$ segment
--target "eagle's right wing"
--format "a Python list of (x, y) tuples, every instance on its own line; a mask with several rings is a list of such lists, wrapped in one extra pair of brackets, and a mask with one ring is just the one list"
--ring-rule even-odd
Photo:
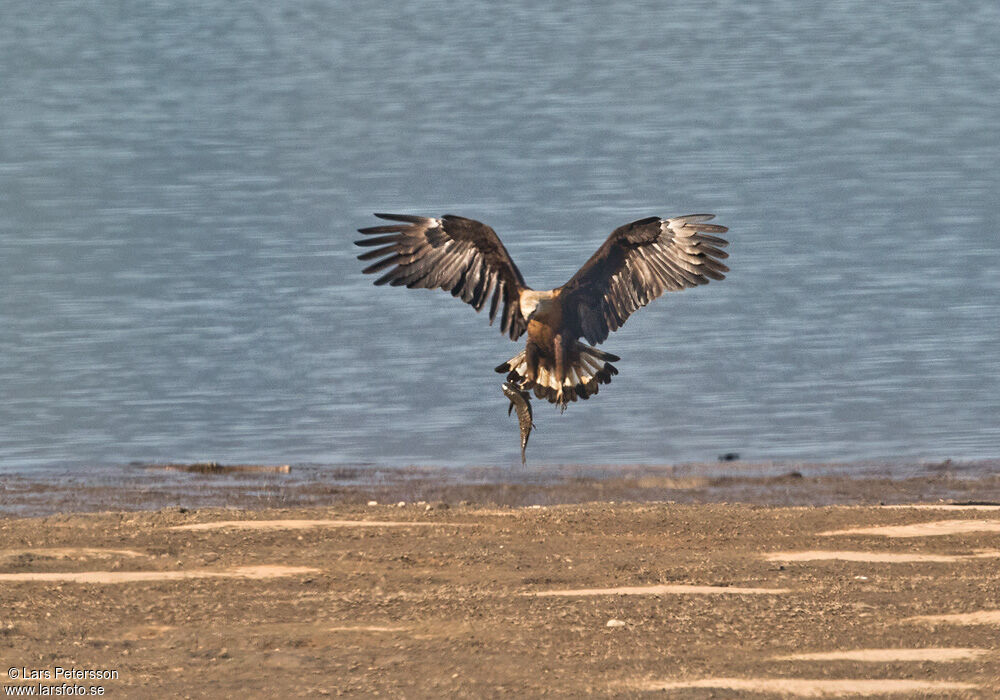
[(491, 325), (496, 315), (499, 301), (503, 299), (501, 330), (514, 341), (525, 332), (526, 324), (520, 310), (520, 292), (527, 288), (521, 274), (493, 229), (477, 221), (451, 215), (435, 218), (387, 214), (374, 214), (380, 218), (401, 223), (359, 229), (360, 233), (373, 237), (355, 241), (358, 246), (382, 246), (358, 256), (360, 260), (376, 260), (363, 273), (374, 273), (390, 268), (375, 281), (375, 285), (405, 286), (409, 288), (440, 288), (451, 293), (480, 311), (492, 296), (489, 315)]

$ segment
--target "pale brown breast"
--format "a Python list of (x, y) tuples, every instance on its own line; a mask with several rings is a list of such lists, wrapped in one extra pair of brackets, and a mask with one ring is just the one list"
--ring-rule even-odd
[(527, 327), (529, 339), (551, 356), (554, 346), (555, 336), (561, 333), (562, 313), (562, 306), (560, 298), (556, 293), (545, 299), (538, 305)]

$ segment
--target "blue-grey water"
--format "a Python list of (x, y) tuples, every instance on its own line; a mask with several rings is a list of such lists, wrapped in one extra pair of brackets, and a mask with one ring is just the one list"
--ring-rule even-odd
[(616, 226), (640, 217), (710, 211), (731, 228), (731, 275), (723, 282), (665, 297), (638, 312), (603, 347), (621, 356), (620, 375), (593, 400), (559, 411), (538, 402), (528, 459), (537, 464), (653, 463), (713, 459), (724, 451), (759, 460), (996, 457), (1000, 451), (1000, 9), (996, 2), (616, 2), (583, 6), (514, 2), (282, 3), (231, 0), (59, 3), (6, 0), (0, 10), (0, 470), (79, 469), (141, 461), (507, 465), (519, 460), (516, 429), (492, 369), (519, 349), (469, 308), (444, 293), (373, 287), (351, 244), (374, 211), (466, 215), (494, 226), (532, 287), (562, 284)]

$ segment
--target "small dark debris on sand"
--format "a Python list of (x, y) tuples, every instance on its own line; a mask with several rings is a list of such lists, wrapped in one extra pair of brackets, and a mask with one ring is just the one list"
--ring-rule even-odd
[(287, 474), (291, 472), (291, 465), (257, 465), (247, 464), (225, 465), (214, 462), (201, 462), (197, 463), (180, 464), (174, 463), (141, 465), (147, 469), (160, 469), (170, 471), (178, 471), (192, 473), (216, 475), (222, 475), (240, 473), (274, 473)]

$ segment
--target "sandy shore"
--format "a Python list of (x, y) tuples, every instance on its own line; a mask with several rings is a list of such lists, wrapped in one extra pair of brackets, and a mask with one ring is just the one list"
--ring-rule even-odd
[(512, 507), (600, 502), (741, 503), (778, 506), (869, 505), (921, 502), (1000, 502), (1000, 460), (945, 462), (893, 461), (858, 463), (750, 462), (719, 462), (653, 466), (591, 466), (467, 467), (461, 468), (352, 466), (172, 464), (148, 464), (0, 474), (0, 516), (34, 516), (70, 512), (221, 507), (246, 509), (364, 505), (373, 499), (381, 503), (422, 501)]
[[(468, 485), (445, 502), (370, 505), (353, 501), (374, 496), (369, 486), (333, 507), (269, 509), (173, 507), (156, 511), (91, 513), (0, 519), (0, 586), (4, 607), (0, 628), (0, 657), (18, 675), (113, 671), (117, 678), (4, 680), (4, 685), (101, 685), (110, 697), (313, 697), (323, 695), (422, 697), (652, 696), (680, 697), (908, 697), (991, 698), (1000, 695), (1000, 508), (988, 505), (911, 507), (869, 506), (787, 507), (724, 503), (608, 502), (529, 506), (495, 503), (518, 498), (519, 488), (476, 500)], [(566, 501), (583, 494), (570, 489)]]

